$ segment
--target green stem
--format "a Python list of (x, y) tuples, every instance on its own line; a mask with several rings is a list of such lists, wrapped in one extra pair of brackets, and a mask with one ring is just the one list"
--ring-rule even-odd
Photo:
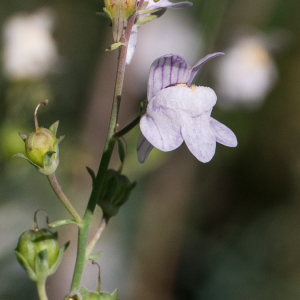
[(45, 280), (43, 281), (39, 281), (35, 284), (37, 284), (37, 288), (38, 294), (40, 300), (48, 300), (48, 298), (46, 292), (46, 282)]
[(63, 192), (58, 182), (54, 173), (52, 174), (47, 176), (50, 183), (54, 191), (63, 204), (67, 209), (74, 219), (78, 224), (79, 226), (82, 222), (82, 220), (81, 218), (74, 207), (73, 207), (71, 203)]
[[(94, 181), (92, 190), (85, 214), (83, 218), (83, 224), (82, 228), (79, 228), (77, 251), (77, 256), (73, 278), (72, 282), (71, 291), (79, 291), (82, 274), (86, 261), (86, 249), (90, 225), (96, 204), (97, 200), (99, 197), (105, 174), (108, 168), (109, 164), (116, 140), (113, 137), (116, 130), (121, 98), (124, 78), (126, 65), (127, 47), (127, 41), (129, 40), (130, 34), (136, 17), (135, 13), (129, 20), (125, 31), (125, 35), (123, 35), (121, 41), (126, 44), (119, 48), (119, 52), (118, 67), (116, 77), (113, 101), (109, 126), (108, 132), (104, 148), (97, 175)], [(139, 9), (145, 0), (142, 0), (139, 3), (138, 9)]]
[(103, 217), (101, 221), (100, 225), (92, 238), (88, 244), (88, 245), (86, 248), (86, 259), (87, 261), (94, 248), (98, 240), (100, 239), (101, 235), (106, 227), (108, 222), (108, 218), (104, 216)]

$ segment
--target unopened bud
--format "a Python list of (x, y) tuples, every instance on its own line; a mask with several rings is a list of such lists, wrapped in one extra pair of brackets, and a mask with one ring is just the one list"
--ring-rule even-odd
[(57, 233), (54, 233), (47, 229), (43, 229), (39, 230), (30, 230), (26, 231), (20, 236), (16, 250), (16, 255), (18, 260), (21, 265), (27, 272), (31, 280), (36, 281), (42, 280), (54, 273), (59, 265), (63, 254), (67, 247), (69, 243), (66, 243), (60, 250), (57, 240)]
[(137, 0), (104, 0), (105, 7), (104, 10), (106, 14), (112, 19), (113, 36), (115, 43), (119, 42), (121, 38), (123, 30), (125, 26), (127, 20), (134, 14)]
[(103, 185), (97, 203), (102, 209), (104, 215), (109, 218), (116, 215), (118, 213), (119, 209), (128, 199), (131, 192), (135, 186), (136, 182), (131, 183), (127, 177), (118, 173), (118, 172), (109, 168), (106, 173)]
[(64, 137), (63, 136), (58, 139), (56, 138), (56, 134), (59, 122), (58, 121), (51, 125), (49, 129), (39, 127), (37, 119), (37, 110), (41, 104), (48, 105), (48, 100), (39, 104), (36, 109), (34, 114), (35, 122), (35, 131), (28, 135), (23, 133), (19, 133), (20, 137), (22, 138), (25, 143), (26, 156), (22, 154), (17, 154), (13, 157), (20, 157), (26, 159), (38, 169), (38, 171), (45, 175), (49, 175), (53, 174), (58, 166), (59, 162), (59, 144)]

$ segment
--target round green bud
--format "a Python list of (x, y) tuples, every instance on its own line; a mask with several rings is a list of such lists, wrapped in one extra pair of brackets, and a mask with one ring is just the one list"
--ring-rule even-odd
[[(35, 272), (36, 270), (36, 259), (38, 255), (41, 251), (46, 250), (48, 255), (48, 261), (49, 269), (55, 264), (58, 258), (60, 250), (57, 240), (57, 233), (54, 233), (47, 229), (41, 229), (37, 231), (31, 230), (26, 231), (20, 236), (16, 250), (20, 254), (24, 257), (31, 269)], [(24, 266), (20, 260), (21, 265)]]
[(45, 128), (38, 128), (38, 130), (37, 131), (32, 133), (26, 138), (25, 143), (25, 148), (28, 159), (33, 163), (38, 166), (42, 168), (44, 167), (44, 158), (45, 154), (49, 151), (55, 151), (55, 145), (57, 141), (56, 136), (49, 130)]

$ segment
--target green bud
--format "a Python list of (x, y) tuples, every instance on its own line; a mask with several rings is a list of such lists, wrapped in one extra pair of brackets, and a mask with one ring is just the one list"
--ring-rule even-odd
[(28, 159), (33, 163), (38, 166), (42, 168), (44, 165), (44, 157), (47, 152), (55, 152), (55, 146), (57, 141), (56, 137), (50, 130), (43, 128), (39, 128), (37, 131), (32, 133), (26, 138), (25, 143), (25, 148)]
[(120, 41), (124, 27), (125, 27), (126, 20), (128, 19), (134, 14), (137, 0), (104, 0), (105, 8), (103, 9), (106, 14), (112, 19), (113, 37), (116, 44)]
[(97, 204), (101, 207), (104, 215), (109, 218), (116, 215), (118, 213), (119, 209), (128, 199), (131, 192), (135, 186), (136, 182), (131, 183), (127, 177), (118, 173), (118, 172), (109, 168), (106, 173), (104, 181)]
[(83, 286), (81, 290), (81, 295), (83, 300), (119, 300), (118, 297), (118, 291), (116, 290), (111, 294), (103, 292), (90, 292), (86, 289)]
[(62, 256), (68, 245), (68, 243), (66, 244), (60, 250), (57, 240), (57, 233), (54, 233), (47, 229), (42, 229), (40, 230), (30, 230), (26, 231), (20, 236), (16, 250), (16, 255), (18, 260), (21, 265), (27, 272), (31, 280), (36, 281), (42, 280), (55, 272), (61, 260)]
[(26, 155), (20, 154), (13, 155), (15, 157), (19, 157), (23, 158), (27, 160), (38, 169), (39, 172), (45, 175), (50, 175), (54, 173), (59, 163), (59, 144), (64, 137), (56, 138), (56, 134), (59, 122), (58, 121), (51, 125), (49, 129), (39, 127), (36, 114), (38, 109), (41, 104), (48, 105), (47, 99), (45, 102), (41, 102), (37, 107), (34, 114), (35, 120), (35, 132), (28, 135), (23, 133), (19, 133), (20, 137), (22, 138), (25, 143), (25, 147)]

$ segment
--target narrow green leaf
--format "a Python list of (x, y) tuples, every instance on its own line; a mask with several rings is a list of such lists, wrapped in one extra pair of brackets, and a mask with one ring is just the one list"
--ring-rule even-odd
[(124, 142), (120, 139), (117, 140), (118, 148), (118, 152), (121, 163), (123, 164), (125, 159), (125, 153), (126, 153), (125, 151)]
[(87, 166), (86, 167), (86, 168), (91, 177), (93, 182), (95, 181), (96, 177), (96, 176), (93, 170)]
[(54, 228), (55, 228), (65, 225), (74, 224), (78, 225), (76, 221), (70, 219), (68, 220), (60, 220), (53, 222), (49, 224), (49, 227)]
[(156, 15), (153, 15), (149, 16), (141, 18), (138, 19), (135, 25), (139, 26), (146, 25), (144, 24), (148, 23), (157, 18), (157, 16)]
[(98, 253), (91, 254), (89, 255), (88, 260), (96, 260), (101, 257), (103, 252), (96, 252)]
[(115, 43), (110, 46), (106, 49), (104, 50), (107, 51), (112, 51), (118, 49), (120, 46), (125, 45), (127, 45), (121, 42), (116, 42), (118, 43)]

